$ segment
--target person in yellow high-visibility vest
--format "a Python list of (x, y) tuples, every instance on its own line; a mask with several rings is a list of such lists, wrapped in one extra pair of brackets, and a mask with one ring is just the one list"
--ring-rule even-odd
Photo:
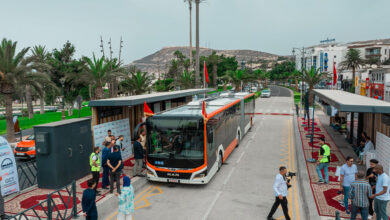
[(94, 182), (96, 183), (94, 187), (95, 192), (98, 194), (99, 192), (97, 189), (99, 181), (100, 173), (100, 167), (101, 165), (99, 155), (100, 151), (100, 147), (95, 147), (93, 150), (95, 151), (91, 153), (90, 158), (90, 162), (91, 170)]
[[(329, 183), (328, 166), (329, 168), (330, 158), (330, 148), (329, 146), (325, 144), (325, 138), (323, 137), (321, 137), (319, 142), (321, 147), (320, 148), (319, 154), (317, 162), (317, 166), (316, 168), (319, 179), (318, 183), (320, 184), (324, 183), (327, 184)], [(324, 181), (321, 171), (324, 170), (325, 179)]]

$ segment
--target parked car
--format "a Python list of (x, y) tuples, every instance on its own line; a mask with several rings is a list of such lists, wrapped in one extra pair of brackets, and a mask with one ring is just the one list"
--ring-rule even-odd
[(255, 86), (251, 88), (251, 91), (252, 93), (257, 92), (257, 86), (256, 88)]
[(31, 135), (24, 140), (23, 140), (17, 143), (15, 149), (14, 148), (14, 153), (15, 157), (28, 159), (37, 157), (36, 156), (35, 137), (34, 135)]
[(271, 91), (267, 89), (265, 89), (261, 91), (261, 97), (267, 97), (267, 98), (271, 97)]

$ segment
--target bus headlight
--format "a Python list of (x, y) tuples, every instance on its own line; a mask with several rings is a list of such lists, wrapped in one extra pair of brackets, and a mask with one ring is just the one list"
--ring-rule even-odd
[(153, 172), (148, 169), (146, 169), (146, 174), (148, 175), (155, 176)]
[(194, 179), (198, 179), (203, 178), (206, 176), (207, 172), (208, 171), (203, 171), (205, 172), (200, 173), (196, 175), (195, 175)]

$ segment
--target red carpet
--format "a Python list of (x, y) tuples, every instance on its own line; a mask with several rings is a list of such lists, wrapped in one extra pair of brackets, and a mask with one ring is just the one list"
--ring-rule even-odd
[(305, 159), (311, 158), (318, 159), (319, 150), (318, 137), (325, 137), (326, 143), (330, 146), (331, 150), (331, 162), (329, 168), (329, 178), (330, 184), (316, 184), (319, 179), (316, 170), (316, 164), (306, 162), (306, 166), (309, 174), (310, 180), (310, 184), (315, 201), (318, 213), (320, 216), (324, 216), (335, 217), (335, 213), (337, 210), (340, 211), (342, 218), (350, 218), (350, 215), (345, 214), (345, 208), (340, 205), (339, 200), (343, 200), (343, 195), (336, 193), (339, 189), (339, 184), (338, 179), (335, 175), (336, 167), (341, 165), (345, 163), (345, 159), (344, 156), (337, 147), (332, 138), (327, 132), (319, 120), (315, 120), (314, 134), (313, 155), (310, 139), (310, 137), (306, 137), (307, 131), (312, 131), (306, 127), (301, 117), (298, 120), (300, 134), (301, 136)]

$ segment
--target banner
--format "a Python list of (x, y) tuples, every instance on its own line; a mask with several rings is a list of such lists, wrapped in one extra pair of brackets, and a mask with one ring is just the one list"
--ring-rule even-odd
[(119, 120), (105, 123), (93, 126), (93, 129), (95, 146), (100, 146), (103, 150), (104, 146), (101, 144), (105, 141), (104, 140), (107, 135), (107, 131), (111, 129), (112, 135), (114, 135), (118, 139), (119, 135), (123, 135), (124, 139), (122, 143), (124, 149), (123, 151), (121, 150), (122, 159), (124, 160), (129, 158), (132, 154), (131, 135), (130, 137), (131, 130), (130, 132), (129, 119), (127, 118), (125, 119)]
[(20, 191), (19, 187), (18, 176), (17, 168), (15, 158), (12, 150), (10, 146), (5, 138), (0, 136), (0, 176), (2, 177), (1, 186), (1, 192), (3, 196), (4, 196)]

